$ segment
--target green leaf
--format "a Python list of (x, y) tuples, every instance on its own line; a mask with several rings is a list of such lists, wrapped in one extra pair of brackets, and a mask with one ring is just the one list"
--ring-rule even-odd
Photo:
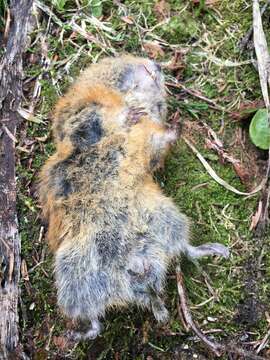
[(66, 8), (65, 7), (67, 0), (53, 0), (53, 4), (56, 8), (58, 11), (62, 11)]
[(98, 18), (102, 15), (102, 1), (100, 0), (92, 0), (90, 3), (90, 7), (91, 13), (92, 15)]
[(267, 150), (270, 146), (270, 128), (268, 118), (268, 114), (266, 109), (259, 109), (254, 116), (250, 124), (249, 131), (250, 137), (253, 143), (258, 147), (262, 149)]

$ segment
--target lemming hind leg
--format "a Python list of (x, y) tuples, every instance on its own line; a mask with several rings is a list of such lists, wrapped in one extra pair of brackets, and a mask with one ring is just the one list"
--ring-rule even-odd
[(93, 339), (97, 337), (101, 332), (102, 328), (101, 324), (98, 319), (91, 321), (91, 327), (84, 335), (84, 339)]
[(149, 258), (142, 256), (134, 256), (131, 260), (130, 258), (129, 267), (127, 271), (131, 278), (131, 286), (134, 292), (137, 301), (147, 307), (152, 309), (154, 315), (157, 321), (162, 322), (168, 322), (169, 314), (162, 300), (158, 295), (162, 290), (162, 281), (163, 275), (159, 265), (150, 262)]
[(136, 300), (137, 304), (152, 310), (153, 314), (155, 318), (158, 322), (166, 323), (169, 319), (169, 313), (165, 306), (164, 302), (162, 300), (152, 288), (151, 287), (150, 291), (148, 286), (145, 286), (145, 290), (143, 291), (135, 291), (134, 293)]
[(199, 258), (205, 256), (217, 255), (220, 256), (227, 258), (229, 257), (229, 249), (223, 245), (218, 243), (207, 243), (196, 247), (189, 245), (186, 246), (185, 251), (186, 255), (191, 258)]
[(159, 322), (165, 323), (168, 322), (169, 318), (169, 313), (165, 306), (165, 305), (162, 299), (156, 294), (151, 294), (150, 300), (151, 298), (151, 304), (152, 310), (156, 320)]
[(102, 327), (102, 326), (98, 319), (96, 319), (91, 321), (91, 328), (87, 331), (83, 333), (78, 331), (71, 331), (68, 333), (68, 337), (72, 340), (74, 341), (78, 341), (94, 339), (101, 333)]

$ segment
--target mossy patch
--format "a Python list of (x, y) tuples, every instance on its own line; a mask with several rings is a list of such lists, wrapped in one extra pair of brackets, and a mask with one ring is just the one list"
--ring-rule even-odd
[(164, 39), (168, 41), (172, 44), (177, 44), (187, 42), (196, 39), (199, 34), (199, 27), (197, 22), (191, 17), (189, 12), (185, 10), (186, 11), (181, 11), (181, 15), (172, 16), (167, 23), (160, 27), (159, 33)]

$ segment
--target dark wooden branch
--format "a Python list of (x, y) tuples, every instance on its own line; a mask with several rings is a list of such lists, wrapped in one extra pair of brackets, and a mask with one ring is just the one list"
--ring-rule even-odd
[(18, 284), (20, 277), (20, 242), (16, 210), (16, 192), (15, 169), (15, 143), (16, 129), (20, 120), (17, 111), (21, 101), (22, 93), (22, 55), (25, 50), (27, 26), (32, 6), (32, 0), (10, 0), (10, 12), (11, 20), (6, 47), (3, 55), (0, 61), (0, 315), (0, 359), (11, 359), (21, 358), (20, 354), (18, 328), (18, 301), (19, 291)]

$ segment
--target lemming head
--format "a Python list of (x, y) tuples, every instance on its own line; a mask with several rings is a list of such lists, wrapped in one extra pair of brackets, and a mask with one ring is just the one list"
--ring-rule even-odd
[(103, 81), (105, 85), (116, 89), (123, 94), (127, 106), (144, 108), (154, 121), (159, 122), (163, 122), (165, 119), (167, 111), (166, 102), (166, 94), (163, 74), (162, 76), (161, 68), (158, 64), (151, 60), (146, 58), (136, 57), (129, 55), (125, 55), (115, 58), (106, 58), (89, 68), (89, 74), (96, 83)]

